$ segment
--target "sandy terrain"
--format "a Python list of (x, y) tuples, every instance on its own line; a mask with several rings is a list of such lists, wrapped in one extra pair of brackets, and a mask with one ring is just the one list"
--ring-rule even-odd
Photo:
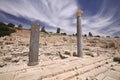
[(95, 37), (83, 37), (83, 49), (84, 57), (82, 58), (76, 57), (76, 48), (77, 50), (76, 41), (76, 36), (71, 36), (55, 34), (49, 33), (50, 34), (40, 33), (39, 54), (39, 65), (33, 66), (27, 66), (28, 61), (29, 45), (30, 32), (26, 30), (21, 30), (16, 32), (18, 33), (14, 33), (10, 36), (1, 37), (0, 40), (0, 80), (120, 80), (120, 65), (118, 62), (114, 62), (113, 59), (116, 56), (120, 56), (120, 38), (115, 38)]

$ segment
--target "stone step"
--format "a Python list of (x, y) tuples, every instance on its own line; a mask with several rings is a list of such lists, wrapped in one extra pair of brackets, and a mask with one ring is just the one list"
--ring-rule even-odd
[[(106, 77), (106, 74), (108, 73), (108, 71), (105, 72), (96, 76), (96, 79), (98, 79), (98, 80), (103, 80)], [(109, 70), (113, 69), (115, 66), (118, 66), (118, 63), (112, 62), (107, 65), (108, 64), (104, 65), (106, 67), (109, 68)], [(111, 67), (111, 65), (113, 66)], [(113, 67), (113, 68), (112, 68)]]
[(102, 80), (117, 80), (113, 78), (107, 76), (108, 77), (106, 77)]
[(107, 59), (109, 60), (102, 61), (98, 63), (92, 64), (81, 68), (77, 68), (77, 65), (76, 68), (71, 71), (62, 73), (63, 74), (60, 74), (51, 78), (42, 79), (45, 80), (59, 80), (70, 79), (70, 78), (75, 76), (79, 74), (82, 74), (95, 68), (103, 65), (107, 63), (105, 62), (111, 62), (113, 60), (111, 59)]
[(112, 68), (112, 69), (116, 71), (119, 71), (120, 73), (120, 64), (115, 66)]
[(110, 70), (106, 72), (105, 75), (110, 77), (116, 80), (120, 80), (120, 72), (118, 71), (112, 70)]
[(96, 78), (96, 79), (101, 80), (102, 80), (106, 77), (105, 74), (106, 73), (103, 73), (99, 74)]
[(98, 75), (108, 70), (108, 68), (104, 67), (99, 67), (101, 68), (97, 68), (93, 70), (92, 70), (89, 72), (82, 75), (80, 75), (80, 79), (85, 80), (85, 79), (90, 77), (91, 79), (95, 79), (94, 75), (95, 76)]
[[(80, 79), (80, 80), (86, 80), (88, 78), (96, 79), (95, 76), (99, 75), (106, 72), (107, 70), (109, 70), (109, 68), (105, 66), (109, 64), (105, 64), (106, 65), (100, 66), (100, 67), (96, 67), (96, 68), (92, 69), (87, 72), (86, 72), (80, 75), (80, 74), (78, 76), (71, 78), (71, 80), (79, 80)], [(100, 80), (99, 77), (97, 79)], [(113, 66), (117, 64), (114, 64)], [(111, 62), (112, 64), (113, 62)], [(98, 64), (98, 63), (97, 64)], [(110, 67), (110, 66), (109, 66)], [(86, 69), (87, 69), (87, 68)], [(81, 69), (82, 70), (82, 69)], [(103, 75), (102, 76), (103, 76)], [(69, 80), (69, 79), (68, 80)], [(102, 80), (102, 79), (101, 80)]]
[(35, 66), (27, 66), (27, 64), (20, 64), (14, 65), (6, 66), (2, 68), (0, 68), (0, 73), (8, 72), (12, 72), (17, 71), (26, 70), (27, 69), (28, 70), (34, 68), (42, 67), (52, 65), (59, 63), (61, 63), (66, 62), (66, 63), (70, 61), (78, 60), (78, 58), (72, 57), (73, 58), (69, 58), (64, 60), (62, 60), (48, 61), (41, 62), (37, 65)]
[(0, 74), (0, 80), (14, 80), (15, 74), (15, 72), (10, 72), (6, 73)]
[[(26, 66), (22, 68), (20, 68), (20, 64), (19, 66), (9, 68), (6, 73), (9, 72), (16, 72), (15, 77), (15, 79), (13, 80), (30, 80), (28, 79), (34, 80), (42, 78), (48, 78), (56, 76), (63, 73), (67, 73), (68, 71), (68, 75), (70, 71), (75, 71), (73, 70), (78, 69), (89, 65), (92, 64), (98, 63), (105, 60), (110, 59), (109, 57), (105, 57), (99, 56), (100, 57), (90, 58), (77, 58), (62, 60), (54, 61), (49, 63), (49, 62), (42, 64), (40, 64), (36, 66)], [(73, 73), (74, 75), (74, 72), (70, 72)], [(19, 67), (20, 69), (18, 69)], [(2, 72), (1, 74), (3, 74)], [(2, 79), (4, 80), (4, 78)], [(13, 70), (14, 69), (16, 70)]]

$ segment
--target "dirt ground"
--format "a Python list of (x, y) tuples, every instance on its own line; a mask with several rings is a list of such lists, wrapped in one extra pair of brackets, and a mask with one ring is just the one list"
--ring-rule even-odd
[(120, 80), (120, 66), (119, 62), (112, 61), (115, 56), (120, 56), (120, 38), (98, 37), (83, 37), (83, 54), (84, 54), (83, 58), (80, 58), (76, 56), (77, 52), (77, 47), (76, 36), (68, 35), (63, 35), (51, 33), (46, 34), (44, 33), (40, 33), (39, 52), (39, 65), (33, 66), (27, 66), (28, 62), (29, 45), (30, 37), (30, 31), (28, 30), (20, 30), (10, 36), (1, 37), (0, 40), (0, 80)]

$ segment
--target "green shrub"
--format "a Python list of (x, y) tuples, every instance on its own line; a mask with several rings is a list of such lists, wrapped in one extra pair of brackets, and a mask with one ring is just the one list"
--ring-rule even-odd
[(8, 23), (8, 25), (6, 26), (14, 28), (16, 26), (12, 23)]
[(18, 30), (22, 30), (23, 27), (22, 24), (19, 24), (17, 28)]
[(5, 24), (0, 24), (0, 37), (8, 35), (9, 37), (10, 35), (10, 34), (15, 32), (17, 31), (13, 28), (9, 27)]
[(65, 33), (61, 33), (61, 35), (68, 35)]
[(120, 38), (119, 36), (115, 36), (114, 38)]
[(108, 38), (110, 38), (110, 36), (105, 36)]
[(96, 37), (102, 37), (99, 35), (95, 35), (97, 36), (93, 36)]
[(0, 22), (0, 26), (6, 26), (6, 24), (2, 22)]

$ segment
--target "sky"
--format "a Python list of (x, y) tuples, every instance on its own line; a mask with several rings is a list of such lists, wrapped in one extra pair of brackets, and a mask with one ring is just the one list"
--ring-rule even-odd
[(108, 36), (106, 35), (113, 36), (120, 36), (120, 0), (0, 0), (0, 22), (10, 23), (9, 22), (16, 24), (16, 25), (21, 24), (22, 24), (24, 28), (29, 29), (32, 22), (37, 22), (40, 26), (42, 29), (43, 25), (47, 31), (50, 32), (56, 32), (57, 27), (58, 28), (61, 28), (61, 31), (69, 34), (73, 34), (76, 33), (76, 12), (81, 9), (83, 12), (83, 13), (81, 17), (82, 21), (82, 32), (83, 34), (87, 34), (92, 31), (93, 35), (97, 35)]

